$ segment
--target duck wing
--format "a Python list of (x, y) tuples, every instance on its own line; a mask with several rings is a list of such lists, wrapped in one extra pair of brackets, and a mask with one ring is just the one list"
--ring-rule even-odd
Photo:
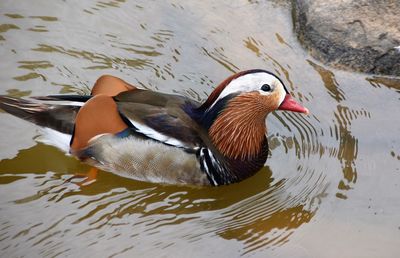
[(167, 94), (144, 90), (137, 90), (123, 92), (114, 97), (116, 104), (121, 115), (135, 132), (142, 134), (149, 138), (171, 145), (189, 150), (194, 150), (203, 144), (201, 134), (204, 134), (204, 130), (185, 112), (184, 108), (188, 106), (197, 107), (199, 103), (182, 96), (171, 94)]
[[(74, 148), (84, 148), (89, 140), (94, 136), (105, 133), (119, 133), (118, 128), (122, 130), (124, 122), (129, 129), (129, 134), (135, 134), (140, 137), (149, 138), (170, 145), (186, 149), (188, 151), (194, 151), (204, 144), (203, 138), (207, 138), (207, 132), (194, 120), (185, 112), (185, 108), (196, 108), (201, 104), (186, 97), (173, 94), (169, 94), (139, 89), (133, 89), (120, 92), (117, 96), (98, 95), (81, 96), (75, 95), (52, 95), (44, 97), (35, 97), (35, 99), (43, 101), (63, 101), (80, 105), (75, 108), (79, 115), (70, 120), (75, 126), (72, 142), (78, 139), (79, 144), (75, 144)], [(115, 128), (111, 128), (116, 120), (120, 125)], [(114, 103), (117, 108), (114, 112)], [(123, 121), (118, 121), (121, 117)], [(59, 105), (51, 105), (54, 107)]]

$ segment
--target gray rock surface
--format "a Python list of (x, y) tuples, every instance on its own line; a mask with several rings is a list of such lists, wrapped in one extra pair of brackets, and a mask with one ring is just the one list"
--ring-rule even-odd
[(293, 3), (295, 29), (302, 44), (310, 51), (312, 56), (327, 64), (346, 69), (369, 73), (400, 76), (400, 0), (294, 0)]

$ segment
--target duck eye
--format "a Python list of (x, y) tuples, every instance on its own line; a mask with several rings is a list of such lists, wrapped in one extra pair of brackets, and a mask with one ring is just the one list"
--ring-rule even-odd
[(265, 92), (271, 91), (271, 86), (267, 84), (263, 84), (265, 85), (262, 85), (261, 90), (263, 91), (267, 91)]

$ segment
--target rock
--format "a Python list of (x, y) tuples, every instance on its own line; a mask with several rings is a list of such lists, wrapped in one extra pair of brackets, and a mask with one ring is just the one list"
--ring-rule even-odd
[(360, 0), (356, 1), (350, 0), (294, 0), (293, 3), (295, 29), (298, 35), (299, 39), (311, 53), (312, 56), (327, 64), (346, 69), (369, 73), (400, 76), (400, 1), (396, 0)]

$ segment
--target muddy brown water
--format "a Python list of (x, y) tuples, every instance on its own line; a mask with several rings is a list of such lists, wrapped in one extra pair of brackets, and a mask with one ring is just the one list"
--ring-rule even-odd
[(3, 0), (0, 4), (0, 94), (22, 97), (52, 94), (88, 92), (96, 78), (103, 74), (113, 74), (141, 87), (171, 93), (177, 93), (203, 101), (218, 83), (234, 72), (251, 68), (263, 68), (278, 74), (296, 98), (312, 112), (307, 116), (279, 111), (269, 116), (268, 125), (271, 154), (266, 167), (249, 179), (237, 184), (215, 188), (199, 188), (153, 184), (130, 180), (102, 171), (95, 183), (81, 187), (64, 181), (76, 173), (85, 173), (89, 167), (51, 147), (37, 142), (40, 132), (37, 127), (0, 111), (0, 257), (11, 257), (205, 257), (400, 257), (400, 82), (391, 79), (334, 70), (316, 61), (303, 50), (293, 33), (290, 6), (282, 1), (51, 1)]

